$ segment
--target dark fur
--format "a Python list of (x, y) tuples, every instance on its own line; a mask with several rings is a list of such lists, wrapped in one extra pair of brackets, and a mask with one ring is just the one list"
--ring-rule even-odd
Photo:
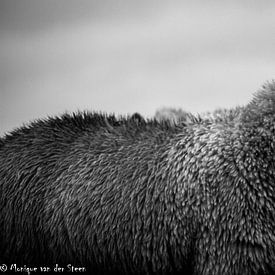
[(185, 274), (228, 275), (275, 274), (275, 83), (265, 86), (247, 106), (236, 111), (222, 113), (223, 119), (203, 119), (187, 125), (174, 125), (166, 121), (149, 120), (83, 113), (41, 120), (19, 129), (4, 137), (0, 149), (0, 257), (7, 263), (36, 264), (71, 263), (85, 266), (95, 274), (113, 273), (128, 274)]
[(145, 119), (138, 113), (134, 113), (131, 117), (133, 121), (137, 122), (135, 123), (140, 123), (145, 122)]

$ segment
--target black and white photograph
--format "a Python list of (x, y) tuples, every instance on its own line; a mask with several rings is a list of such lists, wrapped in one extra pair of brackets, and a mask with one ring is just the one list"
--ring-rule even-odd
[(150, 275), (275, 275), (275, 2), (271, 0), (193, 1), (133, 0), (0, 0), (0, 274), (33, 275), (37, 274)]

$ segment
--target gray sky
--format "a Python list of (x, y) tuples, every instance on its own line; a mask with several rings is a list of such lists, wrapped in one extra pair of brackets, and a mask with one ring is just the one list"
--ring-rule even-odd
[(122, 114), (138, 112), (145, 116), (152, 116), (157, 108), (165, 106), (178, 107), (196, 113), (220, 107), (228, 107), (247, 103), (255, 91), (267, 80), (275, 77), (275, 1), (242, 0), (184, 1), (136, 1), (126, 0), (114, 1), (108, 0), (94, 1), (74, 0), (0, 0), (0, 135), (30, 120), (67, 111), (84, 110), (97, 110)]

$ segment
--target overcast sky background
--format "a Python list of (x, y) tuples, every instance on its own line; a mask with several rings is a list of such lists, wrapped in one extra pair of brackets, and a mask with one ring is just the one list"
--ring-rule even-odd
[(66, 111), (85, 110), (97, 110), (122, 114), (138, 112), (145, 116), (152, 116), (158, 108), (165, 106), (178, 107), (195, 113), (214, 109), (218, 107), (228, 107), (245, 104), (250, 100), (253, 93), (266, 81), (275, 78), (275, 1), (242, 0), (182, 1), (110, 0), (0, 0), (0, 136), (25, 122), (48, 115), (60, 114)]

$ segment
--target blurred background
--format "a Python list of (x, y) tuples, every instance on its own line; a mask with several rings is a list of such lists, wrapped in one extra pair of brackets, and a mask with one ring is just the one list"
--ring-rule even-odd
[(146, 117), (153, 116), (159, 107), (173, 107), (196, 113), (214, 109), (219, 107), (224, 108), (247, 103), (255, 91), (267, 80), (275, 77), (275, 1), (241, 0), (218, 0), (208, 1), (120, 0), (0, 0), (0, 136), (27, 121), (46, 116), (60, 114), (65, 111), (88, 110), (111, 112), (122, 114), (137, 112)]

